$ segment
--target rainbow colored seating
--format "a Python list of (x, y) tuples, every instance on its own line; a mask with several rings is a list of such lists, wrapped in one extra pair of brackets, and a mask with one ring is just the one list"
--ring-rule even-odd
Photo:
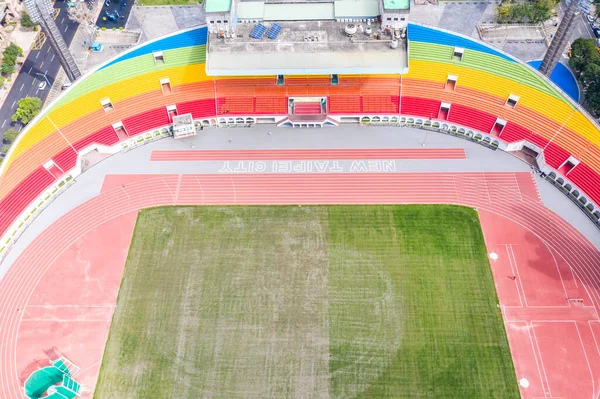
[[(596, 204), (600, 204), (600, 189), (597, 193), (588, 186), (588, 192), (582, 188), (580, 174), (590, 181), (590, 171), (600, 174), (600, 137), (597, 125), (562, 93), (548, 81), (529, 67), (514, 59), (473, 40), (435, 29), (410, 24), (408, 35), (410, 54), (408, 75), (403, 76), (402, 85), (403, 92), (401, 114), (429, 117), (427, 113), (432, 114), (440, 100), (451, 104), (448, 120), (487, 133), (491, 131), (497, 118), (507, 120), (506, 126), (496, 135), (502, 140), (508, 143), (526, 140), (542, 149), (548, 165), (558, 170), (571, 155), (581, 162), (567, 176), (593, 199)], [(510, 94), (520, 96), (516, 107), (505, 104)], [(445, 88), (449, 74), (457, 77), (454, 89)], [(463, 47), (464, 51), (462, 58), (454, 56), (454, 47)], [(574, 173), (580, 167), (581, 171)]]
[[(0, 177), (0, 236), (6, 233), (11, 224), (50, 186), (76, 166), (79, 152), (92, 145), (113, 146), (133, 136), (167, 126), (172, 119), (166, 107), (175, 106), (179, 114), (191, 113), (194, 118), (213, 123), (225, 116), (287, 116), (289, 97), (327, 97), (327, 113), (333, 116), (387, 116), (400, 115), (443, 120), (488, 134), (506, 143), (526, 140), (540, 148), (548, 165), (558, 171), (571, 156), (577, 159), (576, 166), (565, 171), (567, 177), (600, 206), (600, 136), (597, 125), (559, 90), (527, 65), (483, 43), (455, 34), (411, 23), (408, 30), (409, 50), (409, 72), (405, 75), (339, 75), (335, 82), (327, 75), (286, 76), (282, 85), (275, 76), (210, 77), (205, 74), (207, 31), (204, 27), (187, 30), (138, 46), (87, 74), (40, 114), (21, 135), (2, 166)], [(520, 97), (515, 107), (505, 104), (510, 94)], [(462, 58), (454, 56), (455, 46), (464, 49)], [(105, 111), (102, 100), (110, 100), (113, 109)], [(164, 61), (156, 61), (153, 53), (161, 50)], [(448, 75), (458, 76), (455, 83), (447, 84)], [(442, 102), (450, 104), (448, 111), (440, 112)], [(498, 117), (506, 122), (501, 126), (496, 124)]]

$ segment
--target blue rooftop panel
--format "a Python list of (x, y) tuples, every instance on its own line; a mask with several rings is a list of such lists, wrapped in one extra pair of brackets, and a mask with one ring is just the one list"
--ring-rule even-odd
[(274, 39), (277, 37), (281, 30), (282, 29), (280, 25), (276, 24), (273, 24), (267, 33), (267, 37), (270, 39)]
[(408, 39), (411, 41), (416, 41), (463, 48), (490, 54), (497, 56), (512, 62), (517, 62), (506, 55), (499, 52), (481, 43), (460, 36), (415, 24), (409, 24), (408, 29)]
[(130, 52), (124, 54), (101, 68), (99, 69), (103, 69), (117, 63), (133, 58), (151, 53), (155, 51), (162, 51), (192, 46), (204, 45), (207, 41), (207, 27), (202, 27), (204, 28), (195, 29), (179, 33), (147, 44)]
[(253, 30), (250, 35), (251, 38), (257, 39), (261, 39), (264, 34), (266, 30), (266, 28), (264, 25), (260, 24), (258, 24)]

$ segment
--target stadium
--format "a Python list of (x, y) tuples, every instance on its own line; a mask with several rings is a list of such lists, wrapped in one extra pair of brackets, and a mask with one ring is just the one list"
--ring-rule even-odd
[(206, 3), (206, 24), (140, 44), (85, 74), (40, 113), (19, 136), (0, 168), (0, 398), (279, 397), (596, 398), (600, 393), (600, 251), (600, 128), (590, 115), (549, 80), (522, 61), (475, 39), (408, 21), (408, 4), (387, 0), (351, 6), (345, 0), (287, 5), (217, 0)]

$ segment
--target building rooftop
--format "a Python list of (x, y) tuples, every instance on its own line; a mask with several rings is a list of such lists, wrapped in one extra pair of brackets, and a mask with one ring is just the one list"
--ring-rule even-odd
[(410, 8), (410, 0), (384, 0), (384, 8), (390, 10), (406, 10)]
[(206, 0), (205, 5), (205, 11), (208, 12), (227, 12), (230, 10), (231, 6), (231, 0)]
[(376, 19), (379, 14), (379, 4), (380, 0), (234, 0), (236, 3), (236, 14), (240, 20), (290, 21), (307, 20), (326, 20), (351, 18), (364, 19)]
[[(331, 21), (315, 21), (287, 22), (277, 21), (282, 29), (274, 40), (267, 38), (266, 34), (260, 39), (249, 38), (256, 24), (246, 23), (238, 24), (234, 35), (220, 39), (213, 35), (209, 36), (206, 67), (208, 75), (214, 76), (298, 74), (358, 74), (362, 73), (381, 74), (405, 73), (407, 69), (406, 41), (399, 40), (397, 49), (391, 49), (392, 37), (381, 33), (378, 40), (378, 25), (371, 26), (373, 33), (369, 36), (364, 35), (365, 23), (355, 25), (357, 32), (352, 38), (347, 36), (344, 30), (347, 23)], [(273, 23), (263, 23), (268, 31)]]
[(269, 4), (265, 4), (264, 15), (263, 17), (265, 21), (281, 21), (304, 20), (334, 19), (334, 3), (332, 2), (326, 3), (316, 2), (314, 3), (291, 3)]

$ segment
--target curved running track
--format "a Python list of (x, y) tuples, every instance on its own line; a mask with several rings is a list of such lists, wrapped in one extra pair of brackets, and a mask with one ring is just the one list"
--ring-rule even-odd
[(25, 307), (37, 283), (57, 257), (76, 240), (102, 224), (121, 215), (144, 208), (163, 205), (223, 205), (246, 204), (262, 205), (283, 204), (365, 204), (386, 203), (393, 204), (422, 203), (462, 205), (481, 209), (504, 217), (526, 228), (559, 254), (588, 288), (589, 294), (597, 309), (600, 304), (600, 255), (597, 249), (578, 231), (557, 215), (543, 206), (537, 199), (522, 195), (519, 189), (515, 173), (365, 173), (335, 174), (189, 175), (144, 176), (139, 180), (112, 188), (70, 211), (42, 233), (24, 250), (0, 283), (0, 394), (1, 398), (20, 398), (23, 392), (16, 366), (16, 345), (21, 316), (18, 310)]

